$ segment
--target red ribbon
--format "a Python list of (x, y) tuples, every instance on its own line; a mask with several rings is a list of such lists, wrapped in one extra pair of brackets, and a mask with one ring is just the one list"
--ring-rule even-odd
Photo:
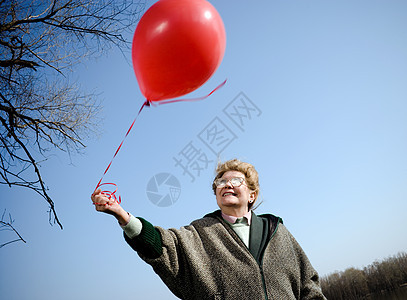
[[(180, 99), (170, 100), (152, 101), (146, 100), (142, 105), (131, 125), (127, 131), (122, 141), (117, 149), (114, 154), (113, 157), (104, 172), (95, 189), (95, 192), (99, 188), (104, 185), (111, 185), (115, 187), (115, 190), (112, 192), (108, 190), (102, 191), (102, 194), (106, 195), (110, 201), (111, 198), (119, 204), (121, 203), (121, 199), (120, 195), (118, 200), (116, 196), (116, 193), (118, 189), (116, 184), (112, 183), (102, 183), (103, 178), (108, 171), (114, 159), (117, 155), (123, 144), (133, 127), (137, 119), (144, 107), (152, 105), (155, 106), (172, 103), (179, 102), (188, 102), (199, 101), (203, 100), (207, 98), (216, 91), (225, 85), (227, 80), (225, 80), (220, 84), (213, 90), (208, 94), (202, 97), (196, 98)], [(98, 202), (93, 204), (99, 204)]]
[(203, 100), (207, 98), (211, 95), (216, 91), (225, 85), (227, 80), (226, 79), (213, 90), (208, 94), (204, 96), (196, 98), (178, 99), (171, 99), (158, 101), (156, 104), (156, 101), (151, 101), (150, 104), (154, 106), (158, 106), (159, 105), (172, 103), (179, 102), (192, 102), (199, 101)]

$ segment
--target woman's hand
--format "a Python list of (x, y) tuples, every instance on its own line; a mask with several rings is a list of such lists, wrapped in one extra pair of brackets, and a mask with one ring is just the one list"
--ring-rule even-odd
[(121, 225), (126, 225), (130, 219), (129, 215), (120, 205), (115, 199), (110, 198), (101, 192), (101, 191), (100, 187), (99, 189), (95, 190), (93, 194), (91, 195), (91, 199), (97, 211), (106, 213), (112, 215), (118, 220)]

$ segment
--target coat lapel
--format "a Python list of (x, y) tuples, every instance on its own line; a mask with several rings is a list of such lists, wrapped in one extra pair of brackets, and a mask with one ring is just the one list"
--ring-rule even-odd
[(263, 246), (264, 242), (264, 233), (267, 227), (265, 226), (268, 225), (264, 223), (267, 221), (259, 217), (252, 212), (251, 225), (250, 231), (249, 246), (249, 250), (254, 257), (260, 266), (260, 260), (261, 250)]

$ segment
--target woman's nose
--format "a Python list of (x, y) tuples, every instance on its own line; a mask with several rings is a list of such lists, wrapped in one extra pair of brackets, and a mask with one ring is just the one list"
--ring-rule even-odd
[(225, 187), (229, 188), (233, 188), (233, 186), (230, 181), (229, 179), (226, 183)]

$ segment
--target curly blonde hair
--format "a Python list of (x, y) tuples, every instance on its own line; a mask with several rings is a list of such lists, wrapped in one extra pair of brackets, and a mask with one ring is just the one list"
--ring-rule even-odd
[(232, 159), (223, 163), (219, 162), (216, 169), (216, 175), (213, 182), (212, 187), (214, 193), (216, 196), (216, 188), (215, 181), (223, 176), (225, 172), (232, 171), (236, 171), (240, 172), (245, 175), (245, 180), (247, 187), (251, 190), (255, 192), (255, 198), (253, 202), (248, 204), (249, 211), (256, 201), (258, 197), (260, 188), (259, 182), (259, 178), (258, 173), (254, 167), (254, 166), (249, 163), (241, 161), (237, 159)]

